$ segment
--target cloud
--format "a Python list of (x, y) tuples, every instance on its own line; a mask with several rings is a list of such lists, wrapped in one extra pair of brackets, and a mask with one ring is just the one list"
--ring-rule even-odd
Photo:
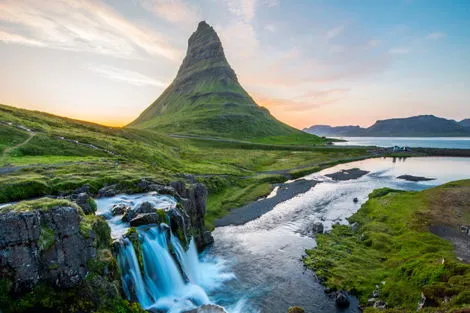
[(256, 8), (257, 4), (257, 0), (227, 0), (226, 2), (228, 6), (229, 11), (236, 16), (237, 16), (241, 18), (245, 21), (247, 22), (251, 22), (255, 16)]
[(181, 0), (140, 0), (139, 2), (143, 8), (168, 21), (174, 23), (181, 23), (193, 25), (201, 19), (200, 16), (199, 8), (185, 1)]
[(40, 47), (45, 45), (41, 42), (31, 39), (25, 37), (20, 35), (14, 34), (4, 31), (0, 30), (0, 41), (4, 42), (5, 43), (9, 43), (25, 45), (30, 46), (35, 46)]
[(433, 40), (437, 40), (443, 38), (447, 36), (445, 33), (441, 32), (434, 32), (429, 34), (425, 37), (428, 39)]
[(376, 47), (380, 44), (380, 40), (370, 40), (367, 42), (367, 46), (370, 47)]
[(275, 25), (271, 24), (266, 24), (264, 27), (264, 29), (270, 32), (274, 32), (272, 33), (276, 32), (277, 28)]
[(334, 88), (336, 89), (320, 90), (311, 90), (299, 96), (287, 99), (285, 98), (279, 98), (269, 97), (261, 95), (255, 96), (257, 103), (269, 109), (273, 109), (275, 111), (282, 111), (287, 112), (291, 111), (295, 112), (304, 111), (323, 106), (335, 103), (341, 100), (351, 90), (348, 88)]
[(150, 77), (140, 73), (133, 71), (128, 70), (106, 65), (88, 65), (87, 68), (92, 71), (106, 78), (116, 81), (124, 82), (132, 85), (139, 86), (156, 86), (163, 87), (167, 85), (163, 82), (154, 79)]
[(341, 34), (344, 30), (344, 26), (338, 26), (340, 27), (333, 28), (327, 31), (325, 35), (328, 40), (335, 38)]
[(160, 56), (168, 59), (175, 60), (180, 59), (181, 53), (168, 44), (168, 38), (149, 29), (138, 27), (120, 15), (110, 7), (101, 2), (89, 0), (76, 1), (68, 0), (43, 1), (27, 0), (23, 1), (5, 0), (0, 3), (0, 30), (6, 32), (6, 25), (15, 27), (16, 42), (24, 44), (28, 42), (37, 46), (63, 50), (94, 53), (108, 55), (121, 58), (141, 58), (142, 51), (152, 56)]
[(407, 47), (397, 47), (389, 50), (389, 54), (397, 54), (395, 55), (403, 54), (407, 54), (411, 52), (411, 49)]

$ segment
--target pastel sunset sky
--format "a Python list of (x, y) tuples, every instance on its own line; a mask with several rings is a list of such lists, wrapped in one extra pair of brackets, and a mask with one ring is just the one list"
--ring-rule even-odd
[(200, 20), (206, 20), (220, 35), (228, 60), (237, 73), (241, 83), (260, 105), (267, 107), (278, 119), (299, 128), (317, 124), (370, 126), (377, 119), (425, 114), (432, 114), (458, 120), (470, 117), (470, 0), (175, 0), (0, 0), (0, 103), (116, 126), (128, 124), (157, 98), (173, 79), (184, 56), (188, 39)]

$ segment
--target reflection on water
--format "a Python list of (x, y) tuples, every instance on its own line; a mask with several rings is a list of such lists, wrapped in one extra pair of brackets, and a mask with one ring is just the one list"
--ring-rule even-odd
[[(227, 283), (226, 287), (212, 296), (219, 304), (229, 304), (244, 296), (254, 308), (266, 313), (286, 313), (289, 306), (299, 305), (305, 308), (307, 312), (337, 312), (334, 301), (324, 294), (322, 286), (315, 280), (313, 273), (304, 269), (300, 258), (304, 253), (305, 249), (315, 247), (315, 242), (311, 229), (313, 223), (322, 221), (327, 231), (336, 223), (347, 223), (346, 218), (356, 212), (367, 199), (368, 194), (376, 188), (387, 187), (406, 190), (422, 190), (454, 180), (470, 178), (470, 158), (446, 158), (430, 157), (428, 158), (382, 158), (365, 160), (336, 166), (318, 173), (306, 176), (305, 178), (323, 181), (309, 191), (279, 204), (272, 210), (258, 219), (241, 226), (231, 226), (218, 228), (214, 231), (215, 243), (211, 250), (207, 252), (208, 256), (216, 255), (232, 262), (232, 269), (238, 279)], [(371, 172), (357, 180), (335, 182), (323, 175), (357, 167)], [(418, 182), (409, 182), (395, 178), (404, 174), (436, 178), (432, 181)], [(353, 198), (358, 198), (360, 203), (354, 203)]]

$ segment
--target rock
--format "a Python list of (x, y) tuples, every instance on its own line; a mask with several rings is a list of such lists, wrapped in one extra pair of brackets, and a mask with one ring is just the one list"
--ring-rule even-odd
[(96, 205), (92, 205), (94, 204), (94, 201), (87, 193), (83, 192), (77, 195), (75, 201), (82, 209), (84, 213), (88, 215), (90, 214), (94, 214), (96, 210)]
[(132, 220), (140, 213), (155, 213), (156, 209), (153, 205), (152, 203), (146, 201), (137, 205), (133, 208), (128, 209), (124, 214), (122, 218), (122, 221), (126, 222), (130, 222)]
[(356, 196), (353, 200), (354, 203), (358, 203), (358, 201), (359, 201), (357, 197)]
[(122, 215), (130, 209), (130, 206), (129, 206), (124, 203), (119, 203), (114, 205), (113, 206), (111, 210), (111, 211), (114, 216), (118, 215)]
[(46, 210), (34, 210), (26, 212), (0, 212), (0, 251), (1, 277), (10, 279), (13, 283), (13, 291), (19, 293), (31, 290), (38, 282), (46, 282), (58, 288), (72, 288), (82, 281), (87, 273), (87, 262), (91, 259), (96, 257), (96, 236), (91, 230), (86, 238), (80, 233), (80, 223), (82, 218), (79, 211), (76, 207), (54, 207)]
[(345, 308), (349, 307), (350, 303), (350, 301), (348, 293), (344, 291), (340, 291), (336, 293), (335, 301), (336, 305), (340, 308)]
[(356, 230), (357, 232), (360, 226), (359, 223), (355, 222), (354, 223), (350, 225), (352, 231), (356, 232)]
[(385, 309), (386, 307), (386, 303), (384, 302), (385, 301), (379, 300), (375, 302), (373, 306), (374, 308), (381, 309)]
[(118, 188), (117, 184), (113, 184), (113, 185), (106, 186), (102, 188), (98, 191), (98, 198), (107, 197), (111, 197), (117, 195), (120, 191)]
[(223, 308), (217, 305), (209, 304), (208, 305), (204, 305), (196, 309), (189, 311), (183, 313), (227, 313)]
[(134, 218), (130, 221), (130, 226), (135, 227), (137, 227), (143, 225), (154, 224), (158, 224), (162, 221), (160, 221), (160, 217), (157, 213), (153, 212), (155, 213), (147, 213), (139, 214)]
[(157, 183), (156, 183), (150, 180), (148, 180), (144, 178), (145, 179), (141, 179), (137, 184), (137, 186), (140, 191), (141, 192), (145, 192), (158, 191), (165, 186), (162, 185)]
[(322, 234), (324, 231), (324, 227), (322, 223), (318, 222), (316, 223), (314, 223), (312, 227), (312, 230), (314, 234)]
[(289, 308), (287, 313), (305, 313), (305, 310), (298, 306), (293, 306), (295, 307), (291, 307)]

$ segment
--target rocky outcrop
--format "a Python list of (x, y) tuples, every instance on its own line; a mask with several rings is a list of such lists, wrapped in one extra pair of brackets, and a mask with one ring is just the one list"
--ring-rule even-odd
[(322, 223), (318, 222), (313, 224), (312, 229), (313, 234), (322, 234), (324, 231), (324, 225)]
[(350, 299), (348, 293), (345, 291), (338, 291), (336, 294), (335, 298), (335, 302), (338, 307), (341, 308), (345, 308), (349, 307), (350, 303)]
[(13, 292), (18, 293), (29, 290), (41, 281), (60, 288), (70, 288), (75, 286), (83, 280), (88, 271), (87, 263), (91, 259), (96, 257), (97, 247), (97, 241), (96, 234), (92, 231), (81, 232), (81, 224), (82, 218), (80, 209), (75, 206), (59, 206), (46, 209), (38, 209), (21, 212), (2, 210), (0, 214), (0, 278), (9, 280), (13, 282)]

